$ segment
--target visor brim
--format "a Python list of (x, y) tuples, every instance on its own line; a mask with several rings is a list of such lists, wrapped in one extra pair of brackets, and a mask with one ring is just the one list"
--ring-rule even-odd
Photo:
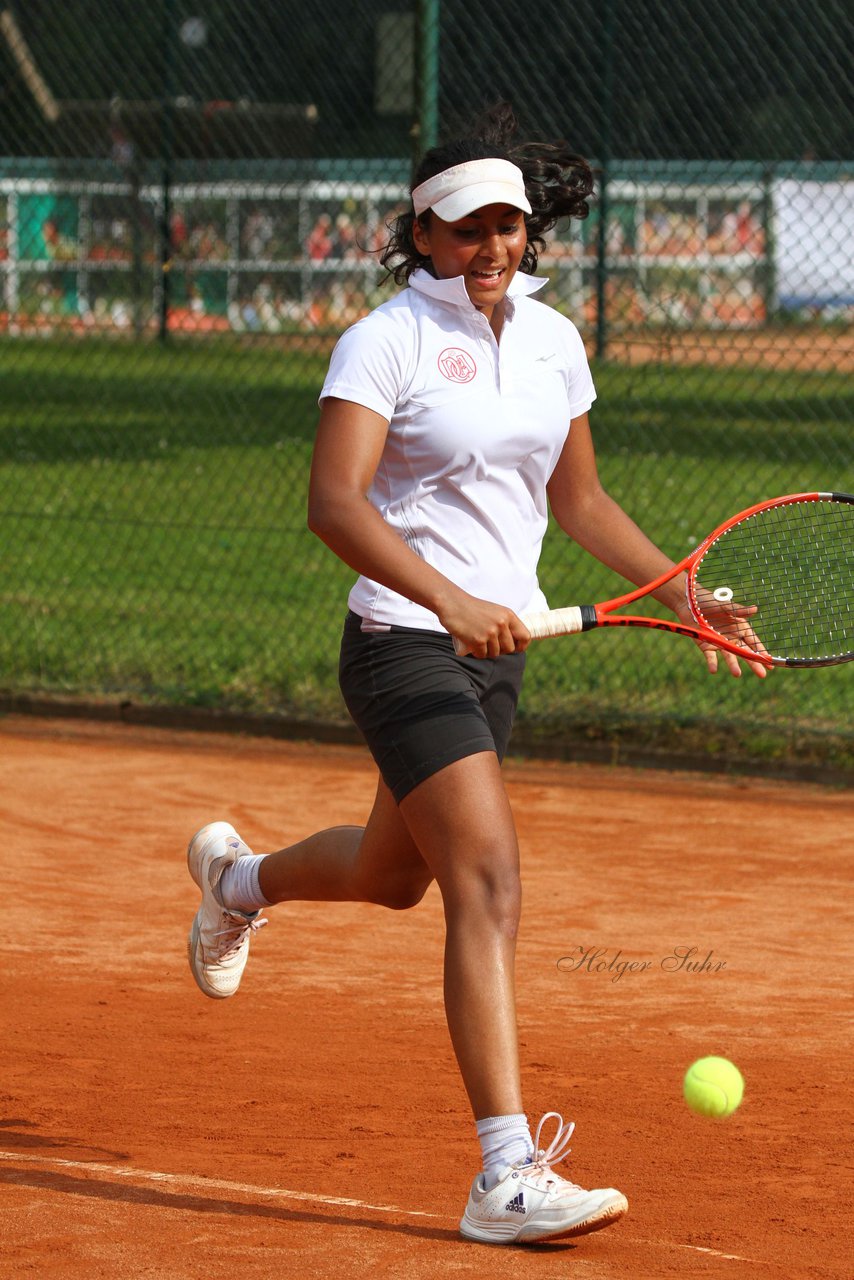
[(531, 215), (531, 206), (525, 194), (513, 183), (496, 181), (468, 185), (439, 199), (431, 208), (437, 217), (446, 222), (454, 222), (469, 215), (477, 210), (493, 204), (503, 204)]

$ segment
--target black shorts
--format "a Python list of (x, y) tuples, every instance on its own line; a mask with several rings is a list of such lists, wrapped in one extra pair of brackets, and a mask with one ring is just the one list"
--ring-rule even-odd
[(494, 751), (501, 761), (508, 746), (525, 667), (525, 654), (507, 654), (496, 659), (458, 658), (448, 633), (393, 626), (389, 631), (362, 632), (361, 618), (350, 611), (346, 619), (342, 638), (339, 671), (340, 687), (349, 712), (362, 733), (384, 779), (398, 803), (419, 783), (458, 759), (483, 751)]

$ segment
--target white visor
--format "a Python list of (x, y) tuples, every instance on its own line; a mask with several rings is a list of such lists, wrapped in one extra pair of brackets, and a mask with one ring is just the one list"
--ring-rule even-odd
[(491, 204), (505, 204), (529, 214), (533, 211), (526, 195), (522, 171), (512, 162), (496, 158), (488, 158), (464, 163), (447, 169), (417, 186), (411, 193), (416, 216), (430, 208), (442, 221), (453, 222), (466, 216), (476, 210)]

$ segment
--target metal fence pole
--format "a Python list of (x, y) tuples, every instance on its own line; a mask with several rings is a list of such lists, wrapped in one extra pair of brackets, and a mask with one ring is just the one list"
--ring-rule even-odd
[(439, 49), (441, 0), (418, 0), (416, 42), (417, 119), (414, 131), (416, 160), (437, 143), (439, 115)]
[(617, 0), (605, 0), (603, 23), (603, 50), (602, 101), (600, 143), (599, 147), (601, 174), (600, 183), (596, 278), (596, 325), (595, 352), (598, 359), (604, 359), (607, 351), (607, 241), (608, 191), (613, 105), (614, 54)]
[(761, 290), (764, 306), (764, 317), (766, 321), (776, 319), (778, 315), (777, 286), (775, 263), (775, 234), (773, 200), (774, 166), (768, 166), (763, 176), (763, 197), (761, 207), (761, 218), (765, 244), (764, 253), (764, 265), (761, 271)]
[(171, 294), (172, 241), (171, 218), (171, 196), (174, 135), (175, 84), (174, 80), (176, 44), (175, 0), (163, 0), (162, 56), (163, 65), (161, 132), (161, 172), (162, 194), (160, 237), (160, 263), (161, 269), (159, 319), (159, 337), (162, 342), (168, 338)]

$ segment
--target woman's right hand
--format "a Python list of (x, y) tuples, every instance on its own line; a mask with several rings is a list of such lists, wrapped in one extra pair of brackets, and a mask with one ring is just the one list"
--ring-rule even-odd
[(469, 655), (480, 658), (495, 658), (503, 654), (523, 652), (531, 641), (530, 634), (518, 616), (510, 608), (477, 598), (460, 591), (437, 613), (441, 622), (454, 638), (455, 647), (459, 656)]

